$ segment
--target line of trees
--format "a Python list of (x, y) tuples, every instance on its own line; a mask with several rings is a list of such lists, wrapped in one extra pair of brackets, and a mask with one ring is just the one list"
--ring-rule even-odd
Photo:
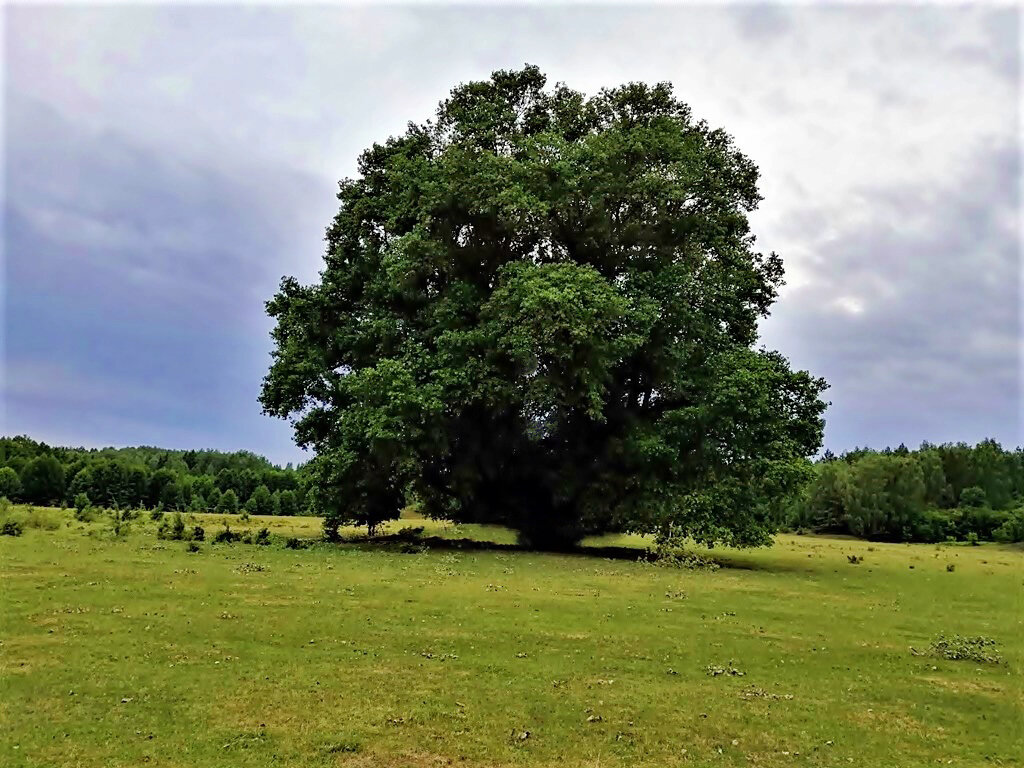
[(0, 495), (14, 501), (39, 505), (71, 505), (80, 494), (87, 496), (91, 504), (104, 507), (137, 508), (235, 513), (245, 509), (254, 514), (305, 514), (308, 506), (308, 474), (303, 467), (280, 467), (251, 452), (179, 451), (148, 447), (92, 449), (53, 447), (25, 436), (0, 438)]
[[(903, 445), (878, 451), (861, 447), (838, 456), (828, 451), (813, 464), (810, 480), (786, 507), (782, 526), (787, 529), (851, 535), (874, 540), (932, 542), (950, 539), (1024, 541), (1024, 449), (1005, 450), (995, 440), (985, 440), (973, 446), (963, 443), (936, 445), (924, 443), (915, 451)], [(85, 493), (91, 504), (107, 507), (155, 509), (284, 515), (311, 514), (313, 481), (306, 465), (280, 467), (251, 452), (178, 451), (149, 447), (92, 449), (52, 447), (24, 436), (0, 439), (0, 495), (13, 501), (39, 505), (74, 505), (76, 497)]]
[(1024, 541), (1024, 449), (1005, 450), (995, 440), (984, 440), (973, 446), (963, 443), (936, 445), (925, 443), (912, 452), (904, 445), (883, 450), (856, 449), (839, 456), (827, 451), (816, 463), (812, 479), (789, 507), (787, 524), (790, 528), (845, 534), (876, 540), (936, 542), (952, 538), (960, 540), (987, 539)]

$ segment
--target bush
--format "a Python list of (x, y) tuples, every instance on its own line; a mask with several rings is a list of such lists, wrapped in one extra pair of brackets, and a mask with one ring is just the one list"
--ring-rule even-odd
[(940, 634), (931, 643), (930, 651), (932, 655), (949, 660), (968, 660), (981, 663), (989, 663), (998, 664), (1003, 661), (998, 651), (994, 650), (996, 643), (994, 639), (983, 636), (967, 637), (956, 635), (950, 637)]
[(159, 521), (163, 519), (164, 515), (163, 510), (159, 509), (153, 509), (150, 513), (150, 519), (154, 521)]
[(116, 508), (110, 511), (110, 530), (113, 536), (118, 538), (126, 534), (129, 530), (131, 517), (129, 512), (120, 510)]
[(170, 528), (170, 538), (174, 540), (181, 540), (185, 538), (185, 524), (183, 516), (180, 512), (176, 512), (173, 518)]
[(270, 544), (270, 537), (269, 530), (265, 527), (259, 530), (253, 539), (253, 543), (263, 546)]
[(997, 541), (1008, 543), (1024, 542), (1024, 510), (1018, 509), (1011, 513), (1007, 518), (993, 533), (993, 538)]
[(647, 560), (657, 566), (693, 570), (717, 571), (720, 567), (717, 562), (709, 558), (687, 551), (684, 547), (685, 538), (671, 535), (657, 537), (655, 548), (647, 552)]
[(983, 507), (987, 505), (987, 500), (985, 490), (978, 486), (971, 486), (963, 489), (960, 495), (960, 506), (964, 507), (977, 508)]
[(23, 532), (22, 524), (15, 520), (7, 520), (0, 527), (0, 535), (7, 536), (21, 536)]
[(289, 537), (285, 543), (285, 548), (288, 549), (298, 550), (306, 548), (306, 543), (302, 540), (296, 537)]
[(977, 534), (973, 531), (968, 533), (966, 537), (966, 541), (972, 546), (979, 546), (979, 539)]
[(951, 516), (953, 531), (958, 538), (966, 540), (971, 532), (975, 533), (980, 540), (991, 540), (994, 536), (994, 532), (1012, 516), (1009, 512), (996, 510), (986, 507), (963, 507), (954, 511)]
[(199, 552), (201, 548), (197, 542), (193, 540), (188, 542), (186, 546), (186, 552), (192, 553)]
[(83, 492), (77, 493), (74, 498), (74, 505), (76, 512), (76, 518), (81, 519), (80, 515), (82, 515), (90, 506), (90, 501), (88, 495)]
[(205, 540), (205, 532), (203, 528), (199, 525), (195, 525), (192, 531), (191, 537), (192, 541), (196, 542), (200, 542)]
[(238, 533), (231, 531), (230, 527), (225, 522), (225, 527), (214, 535), (213, 543), (231, 543), (240, 539), (240, 537)]
[(60, 529), (66, 522), (65, 515), (54, 509), (34, 507), (14, 507), (4, 498), (0, 498), (0, 524), (7, 522), (15, 522), (22, 530), (30, 528), (52, 531)]

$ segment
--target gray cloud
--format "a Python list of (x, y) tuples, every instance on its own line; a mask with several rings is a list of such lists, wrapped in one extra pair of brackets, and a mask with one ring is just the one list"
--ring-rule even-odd
[(826, 442), (836, 450), (859, 444), (994, 436), (1019, 442), (1018, 205), (1019, 11), (1008, 7), (820, 7), (763, 5), (710, 8), (551, 8), (11, 7), (7, 13), (5, 106), (8, 429), (44, 436), (83, 434), (95, 441), (243, 446), (291, 459), (286, 426), (260, 417), (255, 400), (269, 347), (262, 305), (282, 273), (315, 278), (338, 179), (354, 172), (358, 151), (428, 116), (453, 84), (532, 61), (557, 80), (587, 91), (630, 80), (671, 81), (698, 116), (725, 127), (761, 168), (764, 202), (751, 221), (760, 245), (785, 258), (789, 283), (764, 331), (765, 341), (833, 383)]
[(896, 443), (912, 435), (914, 440), (979, 439), (989, 434), (1014, 445), (1019, 441), (1019, 400), (1021, 384), (1019, 222), (1019, 155), (1015, 147), (1000, 146), (980, 151), (956, 183), (939, 190), (916, 188), (861, 190), (861, 195), (879, 208), (870, 228), (855, 227), (821, 239), (821, 217), (807, 216), (793, 223), (819, 256), (802, 285), (790, 293), (766, 327), (766, 341), (796, 340), (793, 358), (826, 376), (832, 384), (831, 428), (857, 444)]

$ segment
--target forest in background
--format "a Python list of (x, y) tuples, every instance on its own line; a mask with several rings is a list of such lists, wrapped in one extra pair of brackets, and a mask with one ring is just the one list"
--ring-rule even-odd
[(147, 446), (96, 449), (53, 447), (25, 436), (0, 438), (0, 495), (13, 501), (39, 505), (71, 505), (79, 494), (85, 494), (92, 505), (113, 508), (139, 508), (205, 512), (238, 513), (244, 509), (254, 514), (306, 514), (308, 479), (302, 467), (280, 467), (249, 451), (225, 452), (209, 450), (170, 450)]
[(995, 440), (984, 440), (973, 446), (963, 442), (933, 445), (926, 442), (913, 452), (904, 445), (879, 451), (859, 448), (837, 457), (828, 450), (815, 464), (810, 481), (790, 504), (783, 524), (791, 530), (846, 534), (873, 540), (934, 542), (951, 539), (964, 540), (995, 539), (1005, 541), (1024, 541), (1024, 449), (1006, 450)]
[[(915, 451), (903, 445), (878, 451), (862, 447), (837, 456), (829, 451), (812, 463), (809, 482), (787, 504), (779, 527), (799, 532), (845, 534), (872, 540), (935, 542), (951, 539), (1024, 541), (1024, 449), (1006, 450), (995, 440), (984, 440), (973, 446), (966, 443), (923, 444)], [(252, 452), (186, 451), (146, 447), (92, 449), (53, 447), (25, 436), (0, 438), (0, 496), (16, 502), (40, 505), (73, 505), (78, 494), (85, 494), (93, 505), (114, 508), (139, 508), (205, 512), (295, 515), (309, 513), (310, 478), (303, 465), (283, 468)]]

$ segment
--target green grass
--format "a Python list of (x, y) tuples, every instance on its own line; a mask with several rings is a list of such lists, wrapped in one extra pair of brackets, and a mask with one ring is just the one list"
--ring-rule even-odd
[[(714, 573), (675, 570), (596, 555), (553, 555), (501, 550), (441, 550), (414, 555), (358, 543), (285, 550), (283, 536), (316, 537), (320, 521), (308, 518), (232, 519), (232, 529), (269, 527), (276, 539), (270, 547), (202, 544), (200, 553), (186, 554), (184, 542), (158, 541), (148, 516), (138, 520), (124, 539), (113, 540), (104, 522), (77, 523), (70, 512), (15, 510), (6, 513), (59, 524), (26, 527), (23, 537), (0, 537), (0, 766), (635, 766), (837, 766), (1016, 765), (1024, 752), (1022, 708), (1024, 556), (1019, 548), (887, 544), (782, 535), (771, 550), (712, 552), (727, 566)], [(952, 661), (926, 654), (938, 633), (991, 636), (1005, 664)], [(403, 520), (428, 527), (428, 534), (512, 542), (509, 531)], [(594, 544), (638, 545), (638, 539), (614, 537)], [(210, 539), (221, 516), (200, 519)], [(708, 666), (745, 673), (708, 675)]]

